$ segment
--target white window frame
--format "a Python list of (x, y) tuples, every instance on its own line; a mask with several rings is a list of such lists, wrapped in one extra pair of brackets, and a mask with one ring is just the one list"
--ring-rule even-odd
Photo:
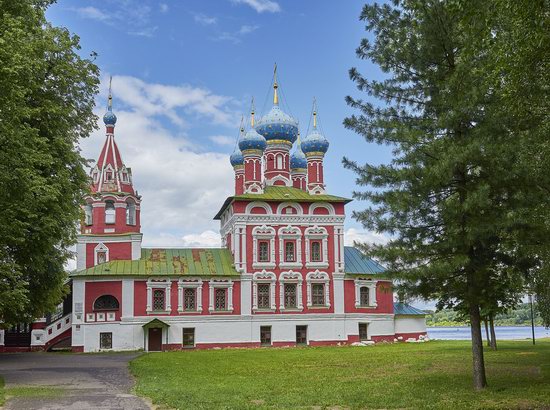
[(324, 284), (325, 298), (325, 303), (324, 307), (329, 308), (331, 306), (330, 301), (330, 279), (329, 275), (325, 272), (317, 270), (313, 272), (309, 272), (306, 276), (307, 288), (307, 308), (316, 308), (324, 306), (313, 306), (312, 301), (312, 283), (319, 283)]
[[(369, 278), (358, 278), (354, 280), (355, 286), (355, 308), (375, 308), (378, 306), (377, 302), (376, 293), (377, 281)], [(369, 305), (365, 306), (361, 305), (360, 296), (360, 291), (361, 287), (367, 287), (369, 290)]]
[[(301, 272), (294, 272), (291, 270), (287, 272), (281, 272), (279, 279), (280, 296), (279, 305), (279, 309), (282, 311), (303, 311), (303, 305), (302, 290), (303, 278)], [(284, 291), (284, 284), (296, 284), (297, 299), (296, 308), (285, 308)]]
[[(313, 226), (315, 227), (310, 227), (305, 230), (306, 246), (305, 257), (306, 255), (306, 268), (329, 268), (328, 253), (328, 232), (325, 227)], [(317, 262), (311, 261), (311, 241), (321, 241), (321, 261)]]
[[(202, 289), (203, 281), (199, 278), (187, 278), (183, 279), (178, 279), (178, 313), (182, 314), (187, 313), (197, 313), (202, 312)], [(188, 288), (195, 289), (196, 295), (195, 297), (196, 301), (196, 307), (194, 311), (184, 309), (184, 289), (190, 289)]]
[[(276, 311), (275, 293), (276, 275), (272, 272), (263, 271), (254, 273), (253, 278), (253, 311)], [(270, 309), (258, 308), (258, 283), (266, 284), (270, 284)]]
[[(278, 232), (279, 242), (279, 266), (282, 268), (300, 268), (303, 266), (302, 259), (302, 232), (299, 227), (293, 227), (289, 225), (288, 226), (279, 228)], [(295, 262), (289, 262), (285, 261), (285, 241), (295, 241)]]
[[(274, 228), (263, 225), (254, 227), (252, 231), (253, 241), (253, 269), (270, 269), (275, 268), (276, 264), (275, 259), (275, 235), (276, 233)], [(269, 262), (260, 262), (258, 256), (259, 247), (258, 242), (262, 240), (269, 242)]]
[(106, 261), (104, 262), (109, 262), (110, 258), (109, 257), (109, 249), (105, 244), (101, 243), (99, 243), (94, 249), (94, 266), (98, 265), (98, 254), (101, 252), (105, 252), (106, 256)]
[[(233, 281), (228, 279), (211, 279), (209, 282), (209, 312), (233, 312)], [(226, 289), (227, 295), (227, 310), (221, 311), (215, 309), (214, 296), (214, 290), (219, 288)]]
[[(163, 278), (150, 278), (147, 282), (147, 301), (146, 310), (147, 314), (167, 313), (167, 314), (171, 313), (171, 290), (172, 282), (170, 278), (165, 279)], [(160, 311), (156, 310), (153, 310), (153, 289), (163, 289), (165, 293), (165, 309)]]

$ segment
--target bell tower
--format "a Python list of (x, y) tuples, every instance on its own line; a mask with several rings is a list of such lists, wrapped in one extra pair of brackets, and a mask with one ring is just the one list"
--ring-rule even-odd
[(77, 239), (77, 270), (85, 269), (99, 264), (118, 259), (131, 260), (139, 259), (141, 255), (140, 209), (141, 199), (133, 185), (132, 172), (124, 163), (115, 140), (114, 132), (117, 118), (113, 111), (111, 85), (110, 81), (109, 89), (108, 108), (103, 118), (106, 129), (106, 139), (96, 164), (91, 171), (90, 175), (91, 179), (90, 193), (84, 197), (84, 218), (81, 225), (81, 231)]

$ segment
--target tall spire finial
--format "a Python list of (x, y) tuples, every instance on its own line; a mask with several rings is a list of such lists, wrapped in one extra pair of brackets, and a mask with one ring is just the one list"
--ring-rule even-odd
[(251, 106), (251, 125), (253, 129), (255, 125), (255, 119), (254, 114), (255, 116), (255, 110), (254, 97), (252, 97)]
[(244, 134), (244, 115), (241, 115), (240, 129), (240, 133), (243, 134)]
[(274, 95), (273, 99), (274, 105), (278, 105), (278, 93), (277, 88), (278, 90), (277, 77), (277, 65), (275, 62), (274, 69), (274, 82), (273, 86), (274, 90)]
[(317, 110), (316, 103), (316, 99), (314, 96), (313, 101), (313, 127), (316, 128), (317, 126)]
[(110, 76), (109, 87), (108, 104), (108, 110), (111, 111), (112, 111), (112, 75)]

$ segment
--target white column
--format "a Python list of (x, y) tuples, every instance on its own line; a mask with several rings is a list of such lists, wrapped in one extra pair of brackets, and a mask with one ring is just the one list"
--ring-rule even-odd
[(84, 326), (81, 326), (84, 322), (85, 281), (84, 280), (75, 278), (72, 283), (73, 301), (73, 306), (72, 313), (73, 311), (72, 326), (72, 346), (84, 346), (85, 342), (84, 335)]
[(335, 314), (344, 314), (344, 274), (340, 273), (334, 273), (333, 276), (334, 298), (334, 304)]
[(241, 315), (251, 315), (252, 311), (252, 274), (244, 273), (241, 276)]
[(122, 290), (121, 313), (122, 319), (132, 317), (134, 316), (134, 279), (122, 279)]
[(79, 238), (76, 247), (76, 253), (77, 271), (80, 271), (86, 268), (86, 243), (83, 238)]

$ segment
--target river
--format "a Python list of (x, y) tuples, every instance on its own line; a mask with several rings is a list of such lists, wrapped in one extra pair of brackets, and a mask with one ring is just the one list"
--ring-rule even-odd
[[(470, 327), (428, 327), (428, 335), (431, 340), (471, 340)], [(531, 327), (515, 326), (497, 326), (495, 329), (497, 340), (514, 340), (531, 339), (532, 333)], [(535, 327), (535, 338), (550, 338), (550, 329), (546, 329), (543, 327)], [(483, 337), (485, 338), (485, 329), (482, 328)]]

